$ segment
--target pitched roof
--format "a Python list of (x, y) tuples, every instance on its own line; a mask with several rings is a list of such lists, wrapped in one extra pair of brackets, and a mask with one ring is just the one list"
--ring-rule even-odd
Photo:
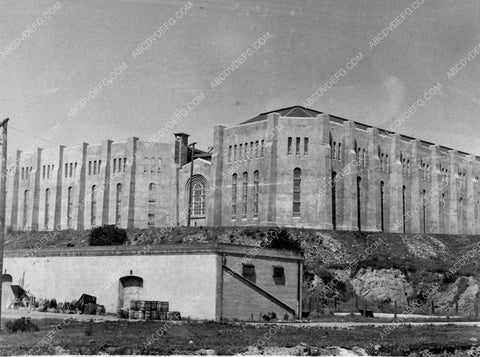
[(322, 113), (315, 110), (306, 108), (301, 106), (294, 106), (292, 107), (284, 108), (262, 113), (255, 117), (244, 122), (240, 123), (240, 125), (262, 121), (267, 119), (268, 114), (274, 113), (278, 113), (282, 117), (315, 117)]

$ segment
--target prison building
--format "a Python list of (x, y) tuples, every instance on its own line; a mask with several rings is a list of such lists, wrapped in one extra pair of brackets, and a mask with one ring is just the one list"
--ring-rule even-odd
[(236, 126), (216, 126), (214, 130), (214, 149), (212, 153), (212, 184), (215, 188), (207, 221), (210, 225), (221, 226), (256, 225), (276, 225), (328, 229), (421, 233), (480, 234), (479, 208), (480, 204), (480, 158), (449, 148), (302, 107), (297, 106), (263, 113)]

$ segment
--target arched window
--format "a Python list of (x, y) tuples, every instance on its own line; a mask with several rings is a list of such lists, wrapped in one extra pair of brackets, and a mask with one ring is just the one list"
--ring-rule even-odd
[(47, 188), (45, 191), (45, 213), (44, 222), (45, 230), (48, 230), (49, 224), (49, 219), (50, 201), (50, 189)]
[(233, 174), (232, 177), (232, 219), (236, 219), (237, 213), (237, 174)]
[[(96, 187), (97, 186), (93, 185), (91, 191), (91, 226), (94, 227), (96, 226), (96, 203), (97, 205), (96, 198), (97, 200), (96, 193)], [(96, 162), (95, 165), (96, 167)]]
[(151, 183), (149, 184), (148, 205), (148, 226), (153, 227), (155, 226), (155, 218), (156, 198), (156, 187), (155, 183)]
[(121, 219), (121, 212), (122, 192), (122, 184), (118, 183), (117, 185), (116, 192), (116, 219), (115, 221), (116, 225), (120, 225)]
[(194, 182), (192, 190), (193, 198), (192, 202), (193, 206), (193, 212), (192, 212), (194, 217), (201, 217), (205, 215), (205, 187), (204, 183), (200, 181), (195, 181), (197, 182)]
[(259, 204), (259, 172), (257, 169), (254, 173), (254, 188), (253, 207), (253, 218), (258, 218)]
[(293, 172), (293, 210), (292, 208), (293, 213), (293, 217), (300, 217), (301, 213), (301, 169), (299, 168), (295, 168)]
[(242, 190), (242, 218), (245, 219), (247, 218), (248, 206), (248, 173), (244, 171), (243, 175)]
[(73, 208), (73, 188), (71, 187), (68, 188), (67, 199), (67, 228), (72, 228)]

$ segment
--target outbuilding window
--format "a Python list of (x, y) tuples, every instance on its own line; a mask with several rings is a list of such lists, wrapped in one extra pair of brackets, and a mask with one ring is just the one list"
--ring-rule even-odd
[(274, 266), (273, 269), (273, 278), (275, 285), (285, 285), (285, 278), (284, 267), (280, 266)]
[(250, 281), (255, 283), (256, 280), (255, 267), (253, 264), (243, 264), (243, 269), (242, 273), (243, 277)]

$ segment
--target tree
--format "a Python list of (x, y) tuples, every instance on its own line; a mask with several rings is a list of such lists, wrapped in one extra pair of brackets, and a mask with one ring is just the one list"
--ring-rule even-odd
[(96, 227), (90, 231), (89, 238), (89, 245), (92, 246), (120, 245), (121, 245), (128, 241), (127, 233), (125, 229), (120, 228), (114, 225), (106, 225), (104, 226)]

